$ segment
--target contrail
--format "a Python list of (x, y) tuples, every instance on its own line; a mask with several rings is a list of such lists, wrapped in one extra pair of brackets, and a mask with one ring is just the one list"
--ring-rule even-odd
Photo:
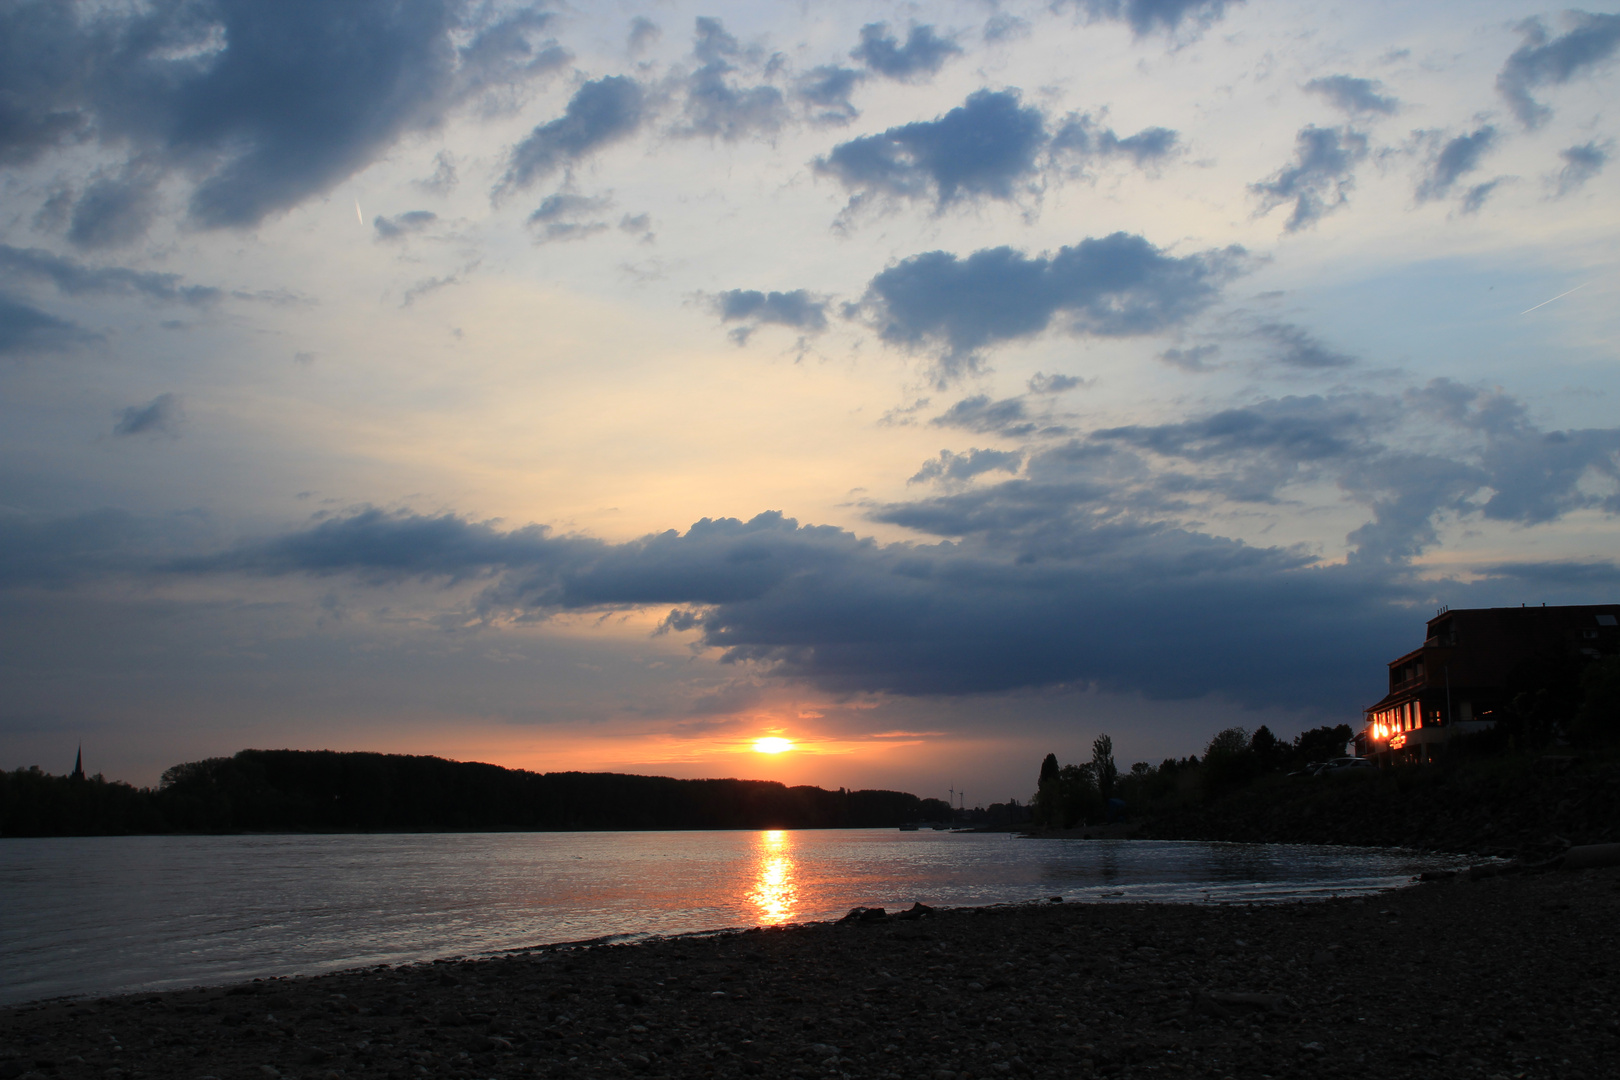
[(362, 226), (365, 224), (363, 215), (357, 198), (356, 197), (355, 206), (357, 215), (357, 219)]
[(1548, 304), (1552, 303), (1556, 300), (1569, 295), (1586, 287), (1589, 283), (1585, 283), (1558, 295), (1521, 312), (1520, 314), (1526, 314)]

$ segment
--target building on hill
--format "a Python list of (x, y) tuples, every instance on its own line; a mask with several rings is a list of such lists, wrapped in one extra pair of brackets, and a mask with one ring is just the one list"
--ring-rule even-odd
[(1354, 737), (1356, 755), (1385, 761), (1432, 761), (1441, 745), (1454, 736), (1490, 728), (1517, 695), (1570, 681), (1587, 662), (1620, 653), (1620, 604), (1600, 605), (1443, 610), (1428, 622), (1424, 645), (1388, 663), (1388, 694), (1366, 709), (1363, 730)]

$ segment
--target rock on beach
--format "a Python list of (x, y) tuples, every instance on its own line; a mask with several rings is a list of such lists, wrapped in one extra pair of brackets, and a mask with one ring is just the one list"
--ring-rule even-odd
[(1000, 1077), (1247, 1077), (1601, 1078), (1620, 1060), (1620, 867), (1576, 871), (1453, 877), (1363, 899), (1255, 906), (1040, 903), (881, 917), (617, 945), (546, 947), (490, 959), (446, 961), (94, 1000), (51, 1001), (0, 1010), (0, 1078), (291, 1080), (439, 1077), (782, 1077), (965, 1080)]

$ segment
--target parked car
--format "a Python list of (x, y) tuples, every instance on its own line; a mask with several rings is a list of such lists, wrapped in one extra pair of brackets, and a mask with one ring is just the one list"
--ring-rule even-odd
[(1344, 773), (1356, 770), (1375, 768), (1371, 759), (1354, 757), (1339, 757), (1330, 760), (1322, 765), (1315, 775), (1323, 775)]

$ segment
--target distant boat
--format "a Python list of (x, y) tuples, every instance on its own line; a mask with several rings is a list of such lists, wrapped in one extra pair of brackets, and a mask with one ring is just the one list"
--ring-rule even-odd
[(916, 823), (904, 823), (899, 826), (899, 831), (918, 831), (920, 826)]

